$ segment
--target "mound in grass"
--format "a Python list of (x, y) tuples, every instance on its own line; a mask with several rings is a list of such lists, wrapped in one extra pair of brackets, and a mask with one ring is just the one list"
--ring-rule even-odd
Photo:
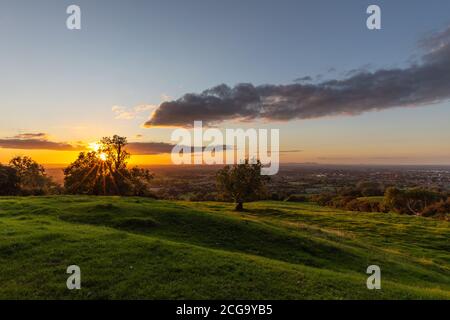
[[(0, 299), (26, 298), (153, 299), (385, 299), (450, 298), (450, 228), (448, 222), (416, 217), (377, 213), (365, 214), (339, 211), (306, 203), (264, 202), (249, 204), (247, 212), (234, 213), (230, 204), (157, 201), (144, 199), (112, 197), (60, 197), (0, 198)], [(82, 290), (69, 291), (66, 287), (66, 267), (73, 264), (79, 265), (82, 273)], [(382, 290), (368, 290), (366, 286), (366, 267), (373, 264), (380, 265), (382, 274)]]

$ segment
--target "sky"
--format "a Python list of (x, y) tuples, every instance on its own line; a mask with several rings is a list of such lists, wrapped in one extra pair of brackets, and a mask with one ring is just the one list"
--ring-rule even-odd
[[(411, 0), (386, 1), (260, 0), (230, 0), (214, 1), (200, 0), (122, 1), (0, 0), (0, 162), (6, 163), (14, 155), (28, 155), (45, 164), (70, 163), (88, 143), (116, 134), (127, 137), (136, 152), (132, 162), (146, 164), (170, 163), (171, 132), (177, 127), (188, 127), (194, 119), (222, 128), (275, 128), (280, 130), (281, 162), (303, 162), (365, 164), (450, 164), (450, 79), (450, 31), (450, 2), (446, 0), (415, 1)], [(368, 30), (366, 9), (371, 3), (380, 6), (382, 30)], [(66, 7), (76, 3), (81, 9), (81, 30), (68, 30)]]

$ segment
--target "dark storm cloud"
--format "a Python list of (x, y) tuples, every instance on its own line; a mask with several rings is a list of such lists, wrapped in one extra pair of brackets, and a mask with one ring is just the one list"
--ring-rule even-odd
[(13, 149), (39, 150), (44, 150), (67, 151), (78, 151), (83, 149), (83, 146), (77, 145), (72, 145), (67, 143), (55, 142), (39, 139), (22, 139), (13, 138), (9, 139), (0, 139), (0, 148)]
[(246, 83), (230, 87), (223, 84), (204, 91), (200, 94), (187, 94), (177, 100), (162, 103), (145, 126), (191, 126), (194, 120), (201, 120), (208, 124), (212, 124), (228, 120), (241, 120), (248, 121), (258, 119), (273, 121), (284, 121), (296, 119), (309, 119), (340, 115), (358, 115), (364, 112), (382, 110), (397, 107), (407, 107), (428, 105), (444, 101), (450, 98), (450, 27), (441, 32), (433, 34), (420, 42), (420, 47), (423, 51), (420, 61), (405, 68), (383, 69), (375, 71), (361, 70), (342, 79), (329, 80), (318, 83), (297, 83), (286, 85), (262, 85), (256, 86)]

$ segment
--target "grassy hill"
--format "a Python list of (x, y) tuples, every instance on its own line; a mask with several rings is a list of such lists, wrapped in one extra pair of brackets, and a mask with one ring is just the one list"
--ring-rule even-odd
[[(416, 217), (389, 214), (345, 212), (309, 204), (274, 202), (258, 202), (247, 205), (248, 211), (241, 213), (232, 212), (232, 204), (159, 201), (140, 198), (55, 196), (22, 198), (0, 197), (0, 298), (127, 299), (143, 298), (156, 299), (406, 299), (428, 298), (450, 299), (450, 227), (448, 222)], [(366, 267), (372, 264), (380, 265), (382, 274), (382, 290), (368, 290), (366, 286)], [(81, 266), (82, 290), (67, 290), (66, 285), (66, 267), (73, 264)]]

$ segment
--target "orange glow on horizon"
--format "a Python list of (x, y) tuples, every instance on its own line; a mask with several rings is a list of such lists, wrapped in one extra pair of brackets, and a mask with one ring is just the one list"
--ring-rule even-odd
[[(280, 153), (280, 163), (301, 163), (310, 162), (326, 164), (432, 164), (449, 164), (450, 152), (439, 152), (432, 150), (426, 155), (420, 152), (405, 149), (394, 152), (389, 152), (389, 157), (384, 157), (384, 153), (376, 152), (369, 150), (358, 150), (358, 152), (349, 148), (346, 150), (335, 150), (331, 149), (323, 150), (311, 150), (298, 153)], [(30, 150), (10, 149), (4, 149), (0, 148), (0, 163), (4, 164), (8, 163), (11, 159), (17, 156), (28, 156), (43, 165), (53, 165), (64, 166), (70, 164), (78, 158), (79, 151)], [(132, 155), (129, 162), (129, 166), (144, 165), (172, 165), (171, 154), (156, 154), (154, 155)]]
[[(77, 159), (79, 151), (63, 151), (41, 150), (31, 150), (9, 149), (0, 149), (0, 163), (5, 164), (9, 162), (13, 158), (17, 156), (28, 156), (30, 157), (39, 163), (45, 165), (68, 165)], [(129, 162), (130, 165), (168, 165), (172, 164), (170, 154), (158, 154), (156, 155), (132, 155)], [(104, 162), (106, 159), (106, 154), (100, 154), (99, 156)]]

